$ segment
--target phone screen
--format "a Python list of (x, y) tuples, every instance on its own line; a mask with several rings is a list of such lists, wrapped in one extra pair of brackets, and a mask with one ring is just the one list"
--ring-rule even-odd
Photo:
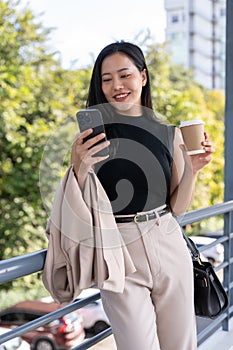
[[(85, 142), (89, 139), (101, 133), (105, 133), (105, 130), (103, 121), (102, 116), (100, 111), (96, 109), (86, 109), (88, 110), (84, 110), (78, 111), (76, 115), (80, 131), (82, 132), (88, 129), (93, 129), (93, 132), (85, 138), (84, 138), (83, 142)], [(100, 151), (93, 155), (94, 156), (105, 156), (109, 154), (109, 150), (107, 146), (106, 148)], [(106, 138), (101, 140), (92, 146), (93, 147), (96, 145), (101, 143), (106, 140)]]

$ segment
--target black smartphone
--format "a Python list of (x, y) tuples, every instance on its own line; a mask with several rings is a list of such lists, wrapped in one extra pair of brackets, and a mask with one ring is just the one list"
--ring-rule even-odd
[[(100, 111), (96, 109), (85, 109), (87, 110), (82, 110), (78, 111), (76, 115), (80, 131), (82, 132), (88, 129), (93, 129), (93, 132), (82, 141), (85, 142), (89, 139), (101, 133), (105, 133), (105, 130), (102, 115)], [(98, 152), (93, 155), (94, 157), (99, 156), (107, 156), (109, 153), (109, 148), (107, 147), (102, 150)], [(95, 144), (92, 147), (105, 141), (106, 141), (106, 137), (105, 137)]]

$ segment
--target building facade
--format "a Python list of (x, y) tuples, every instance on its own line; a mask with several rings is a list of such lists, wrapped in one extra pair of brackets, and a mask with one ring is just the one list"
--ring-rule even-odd
[(183, 65), (187, 68), (192, 68), (194, 79), (209, 89), (224, 89), (225, 85), (225, 39), (226, 17), (226, 0), (165, 0), (165, 7), (167, 16), (166, 37), (167, 47), (174, 63)]

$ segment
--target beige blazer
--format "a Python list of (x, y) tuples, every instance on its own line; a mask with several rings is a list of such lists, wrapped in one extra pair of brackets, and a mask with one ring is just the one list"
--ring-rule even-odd
[(55, 195), (54, 201), (50, 217), (46, 228), (46, 232), (49, 242), (42, 278), (44, 285), (57, 303), (62, 304), (68, 303), (74, 300), (79, 295), (82, 290), (95, 285), (99, 288), (108, 290), (119, 293), (123, 292), (124, 286), (125, 276), (136, 271), (132, 261), (115, 222), (110, 202), (102, 186), (92, 169), (88, 174), (83, 191), (80, 188), (74, 174), (72, 165), (70, 166), (60, 184)]

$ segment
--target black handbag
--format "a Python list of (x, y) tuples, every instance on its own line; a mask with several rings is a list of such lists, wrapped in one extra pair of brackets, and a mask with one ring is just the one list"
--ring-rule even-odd
[(200, 257), (200, 253), (194, 242), (188, 237), (182, 228), (183, 236), (191, 253), (192, 258), (193, 262), (194, 282), (194, 298), (195, 314), (198, 316), (213, 319), (222, 313), (227, 308), (228, 304), (228, 297), (219, 279), (216, 274), (212, 265), (208, 262), (202, 261)]

